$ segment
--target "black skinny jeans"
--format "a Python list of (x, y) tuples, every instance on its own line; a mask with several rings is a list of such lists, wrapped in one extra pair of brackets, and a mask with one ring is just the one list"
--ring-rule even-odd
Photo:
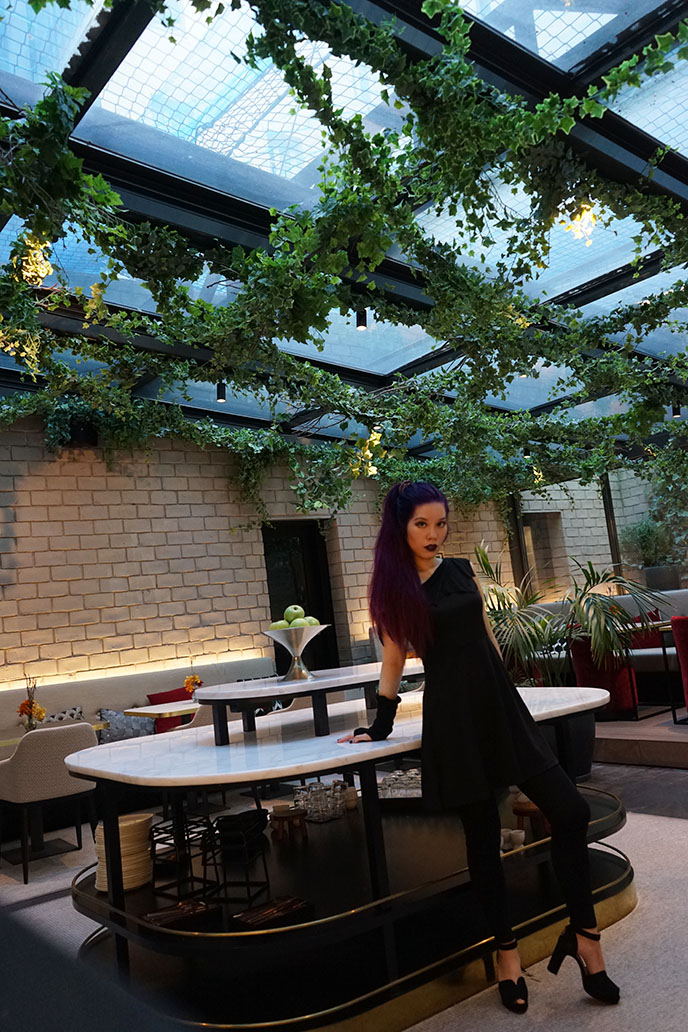
[[(590, 815), (589, 806), (562, 768), (558, 765), (523, 782), (519, 787), (539, 808), (551, 825), (551, 859), (565, 898), (571, 923), (578, 928), (594, 928), (596, 923), (592, 899), (592, 891), (586, 833)], [(462, 806), (458, 809), (465, 833), (468, 864), (471, 880), (497, 942), (507, 943), (513, 940), (504, 873), (500, 852), (500, 820), (496, 799), (490, 798)]]

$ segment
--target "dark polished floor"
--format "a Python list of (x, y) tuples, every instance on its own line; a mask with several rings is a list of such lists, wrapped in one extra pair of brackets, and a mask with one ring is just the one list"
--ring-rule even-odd
[(594, 763), (590, 779), (585, 784), (614, 794), (619, 797), (627, 811), (679, 818), (688, 818), (688, 771), (669, 767), (640, 766)]

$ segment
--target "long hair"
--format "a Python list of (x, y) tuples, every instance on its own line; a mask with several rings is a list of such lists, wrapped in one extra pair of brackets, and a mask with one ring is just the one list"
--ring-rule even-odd
[(431, 483), (405, 481), (392, 486), (385, 497), (380, 528), (375, 545), (374, 562), (368, 595), (370, 612), (373, 624), (381, 640), (387, 635), (405, 651), (411, 644), (421, 657), (431, 640), (430, 614), (429, 606), (419, 578), (413, 555), (407, 540), (407, 526), (416, 508), (426, 503), (441, 502), (448, 513), (448, 504), (445, 495)]

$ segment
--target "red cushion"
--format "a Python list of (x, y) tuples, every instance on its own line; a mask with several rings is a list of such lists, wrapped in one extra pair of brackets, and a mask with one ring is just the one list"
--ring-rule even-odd
[[(661, 633), (658, 628), (648, 631), (640, 631), (632, 635), (630, 647), (633, 649), (654, 648), (661, 648), (662, 644)], [(647, 612), (647, 619), (652, 622), (658, 622), (660, 619), (659, 609)], [(641, 623), (641, 616), (639, 615), (633, 618), (633, 623)]]
[(688, 707), (688, 616), (671, 616), (671, 624), (682, 681), (685, 701)]
[[(191, 697), (184, 687), (176, 688), (176, 689), (149, 694), (147, 697), (151, 705), (179, 701), (189, 701)], [(155, 723), (155, 732), (156, 734), (168, 731), (175, 727), (180, 726), (182, 722), (182, 716), (156, 718)]]
[(608, 715), (634, 712), (637, 701), (636, 685), (634, 672), (626, 666), (619, 663), (608, 667), (599, 667), (593, 662), (589, 640), (581, 639), (571, 642), (571, 656), (576, 677), (576, 682), (579, 687), (595, 687), (607, 690), (610, 694), (610, 701), (603, 711)]

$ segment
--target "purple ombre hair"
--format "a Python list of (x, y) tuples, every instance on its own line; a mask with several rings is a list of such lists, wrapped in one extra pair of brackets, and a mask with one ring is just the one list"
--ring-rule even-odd
[(431, 483), (405, 481), (392, 486), (385, 497), (380, 528), (375, 545), (373, 570), (368, 592), (370, 615), (381, 641), (386, 635), (406, 650), (411, 644), (421, 657), (431, 640), (429, 607), (407, 539), (408, 524), (418, 506), (429, 503), (441, 502), (448, 513), (448, 503), (444, 494)]

